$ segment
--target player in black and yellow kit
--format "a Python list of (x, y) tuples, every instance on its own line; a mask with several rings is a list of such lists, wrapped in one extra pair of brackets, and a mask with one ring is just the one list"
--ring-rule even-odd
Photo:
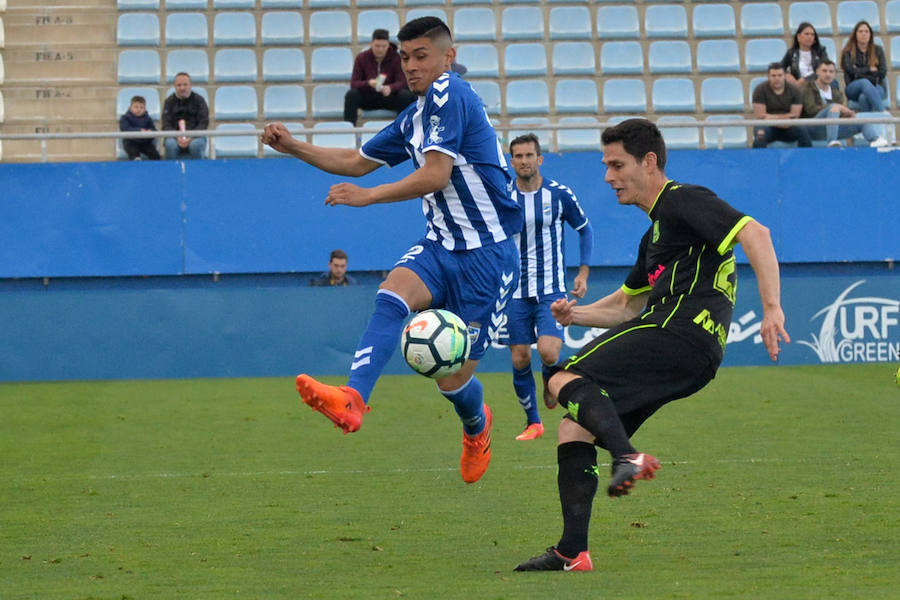
[(603, 131), (605, 181), (615, 190), (619, 204), (639, 206), (652, 220), (640, 243), (637, 261), (620, 289), (588, 306), (577, 306), (575, 300), (559, 299), (551, 307), (558, 322), (609, 329), (568, 360), (550, 379), (549, 389), (568, 410), (558, 432), (558, 483), (564, 523), (563, 535), (556, 546), (516, 567), (516, 571), (593, 569), (587, 546), (592, 503), (598, 487), (597, 445), (609, 451), (613, 460), (609, 496), (625, 495), (637, 479), (652, 479), (660, 464), (654, 456), (636, 451), (629, 439), (645, 420), (666, 403), (695, 393), (712, 379), (721, 363), (735, 300), (736, 276), (732, 247), (740, 242), (756, 275), (764, 313), (760, 334), (772, 360), (777, 360), (780, 339), (789, 342), (780, 301), (779, 268), (769, 230), (702, 187), (672, 182), (665, 175), (666, 147), (658, 128), (645, 119), (631, 119)]

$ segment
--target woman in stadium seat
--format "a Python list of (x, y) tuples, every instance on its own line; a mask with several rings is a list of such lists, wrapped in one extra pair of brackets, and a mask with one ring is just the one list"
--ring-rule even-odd
[(885, 85), (887, 66), (884, 50), (881, 46), (874, 43), (872, 28), (864, 19), (856, 24), (842, 51), (841, 66), (845, 76), (845, 90), (848, 99), (859, 104), (858, 112), (880, 111), (884, 110), (884, 100), (887, 94)]
[(785, 80), (796, 87), (801, 87), (803, 80), (815, 75), (815, 70), (820, 62), (828, 58), (827, 50), (820, 42), (817, 32), (810, 22), (801, 22), (798, 27), (793, 37), (793, 45), (785, 54), (781, 62), (785, 72)]

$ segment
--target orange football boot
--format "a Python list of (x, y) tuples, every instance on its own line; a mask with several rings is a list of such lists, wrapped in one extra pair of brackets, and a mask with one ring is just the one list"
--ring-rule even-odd
[(359, 430), (364, 414), (371, 409), (364, 403), (358, 391), (348, 386), (333, 386), (324, 384), (305, 374), (299, 374), (296, 379), (296, 387), (304, 403), (308, 405), (314, 410), (320, 412), (332, 421), (335, 425), (343, 430), (345, 434)]
[(485, 424), (484, 429), (478, 434), (471, 436), (464, 433), (463, 438), (463, 449), (460, 462), (460, 469), (463, 480), (467, 483), (473, 483), (479, 480), (488, 468), (491, 458), (491, 445), (492, 413), (488, 405), (484, 403)]

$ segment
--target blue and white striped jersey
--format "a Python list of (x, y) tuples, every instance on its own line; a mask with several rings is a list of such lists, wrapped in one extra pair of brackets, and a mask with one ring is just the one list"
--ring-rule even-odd
[(521, 232), (514, 236), (520, 250), (521, 268), (519, 287), (514, 292), (513, 298), (534, 298), (553, 293), (565, 292), (564, 236), (563, 223), (568, 223), (576, 232), (587, 226), (588, 220), (571, 189), (552, 180), (543, 177), (542, 187), (533, 192), (522, 192), (513, 184), (513, 197), (523, 209), (525, 223)]
[(482, 103), (469, 84), (456, 74), (447, 72), (440, 76), (422, 97), (401, 112), (395, 120), (364, 145), (359, 151), (365, 158), (392, 166), (411, 158), (417, 169), (424, 164), (426, 151), (438, 151), (455, 158), (449, 184), (441, 190), (423, 197), (423, 211), (427, 220), (427, 238), (436, 241), (450, 251), (474, 249), (510, 238), (522, 228), (521, 210), (510, 196), (511, 183), (504, 154)]

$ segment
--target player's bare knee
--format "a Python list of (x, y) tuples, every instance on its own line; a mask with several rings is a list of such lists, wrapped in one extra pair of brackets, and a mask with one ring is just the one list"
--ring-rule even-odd
[(561, 390), (565, 385), (574, 380), (582, 378), (578, 375), (564, 371), (559, 371), (551, 377), (548, 383), (549, 392), (557, 399)]
[(569, 442), (579, 442), (594, 443), (595, 437), (586, 429), (570, 418), (563, 418), (558, 429), (558, 443), (561, 444)]
[(530, 347), (526, 345), (514, 345), (510, 347), (512, 364), (515, 369), (523, 369), (529, 366), (531, 362), (531, 354)]

